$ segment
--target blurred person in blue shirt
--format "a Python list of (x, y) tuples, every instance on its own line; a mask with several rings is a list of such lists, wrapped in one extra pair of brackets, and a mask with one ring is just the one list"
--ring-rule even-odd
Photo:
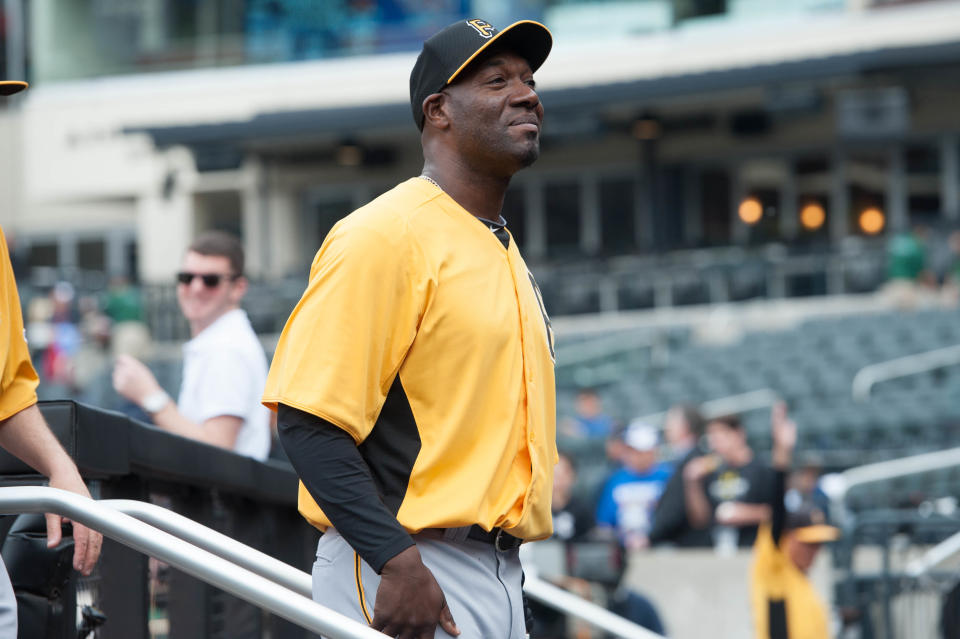
[(608, 437), (613, 433), (615, 424), (613, 419), (604, 413), (601, 400), (597, 391), (591, 388), (583, 388), (578, 391), (575, 406), (575, 415), (570, 419), (566, 420), (561, 429), (565, 435), (580, 439), (600, 439)]
[(633, 421), (624, 432), (621, 458), (622, 468), (614, 472), (606, 481), (601, 492), (596, 514), (597, 527), (614, 531), (628, 551), (648, 547), (653, 514), (654, 510), (671, 474), (671, 466), (658, 461), (658, 433), (654, 427), (641, 421)]

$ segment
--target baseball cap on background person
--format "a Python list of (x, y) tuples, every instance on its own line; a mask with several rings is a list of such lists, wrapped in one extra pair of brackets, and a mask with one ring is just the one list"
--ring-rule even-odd
[(634, 420), (628, 425), (623, 434), (623, 442), (629, 447), (638, 451), (648, 451), (656, 449), (659, 442), (659, 436), (656, 428), (645, 422), (638, 420)]
[(803, 543), (819, 544), (836, 541), (841, 535), (839, 528), (827, 524), (824, 514), (818, 509), (804, 506), (797, 510), (787, 513), (784, 529), (792, 532), (796, 540)]
[(0, 80), (0, 96), (8, 96), (20, 92), (28, 87), (28, 83), (22, 81), (8, 80)]
[(534, 73), (543, 63), (552, 49), (552, 35), (544, 25), (530, 20), (517, 21), (500, 31), (482, 19), (470, 19), (456, 22), (446, 27), (426, 40), (411, 73), (410, 80), (410, 94), (413, 117), (421, 132), (424, 125), (423, 102), (429, 96), (438, 92), (451, 83), (476, 59), (496, 42), (503, 43), (512, 51), (526, 59)]

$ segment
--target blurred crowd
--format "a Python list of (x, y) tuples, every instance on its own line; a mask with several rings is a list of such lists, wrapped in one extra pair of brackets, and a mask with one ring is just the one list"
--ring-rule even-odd
[[(724, 556), (755, 545), (760, 528), (771, 521), (773, 506), (779, 499), (787, 510), (827, 524), (830, 501), (820, 486), (821, 468), (809, 460), (788, 472), (783, 496), (776, 494), (775, 470), (769, 458), (751, 449), (744, 426), (736, 415), (703, 417), (694, 405), (676, 405), (666, 412), (661, 427), (639, 418), (624, 425), (605, 413), (597, 390), (586, 388), (577, 393), (573, 414), (560, 419), (560, 458), (555, 470), (553, 499), (554, 539), (566, 545), (560, 565), (542, 565), (562, 586), (607, 605), (612, 610), (657, 633), (666, 631), (654, 604), (645, 595), (622, 586), (628, 556), (655, 548), (702, 548)], [(559, 627), (566, 621), (540, 609), (539, 637), (568, 636), (571, 630)], [(775, 406), (770, 421), (775, 424), (786, 420), (786, 408)], [(583, 452), (602, 448), (605, 457), (599, 460)], [(609, 470), (597, 481), (597, 467)], [(590, 636), (585, 628), (575, 636)]]
[(34, 295), (25, 303), (26, 331), (31, 354), (43, 382), (43, 390), (50, 397), (89, 399), (89, 394), (100, 390), (92, 387), (98, 384), (102, 386), (115, 356), (122, 354), (145, 355), (150, 344), (150, 333), (145, 321), (140, 291), (125, 278), (119, 276), (112, 279), (104, 292), (79, 294), (71, 283), (64, 281), (58, 282), (45, 294)]
[(887, 283), (881, 292), (895, 307), (903, 309), (925, 308), (936, 306), (956, 306), (960, 301), (960, 230), (947, 230), (918, 225), (911, 229), (892, 235), (887, 244)]

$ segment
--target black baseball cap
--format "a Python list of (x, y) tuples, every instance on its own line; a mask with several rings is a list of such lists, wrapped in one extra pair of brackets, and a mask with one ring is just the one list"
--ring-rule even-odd
[(19, 92), (27, 88), (28, 84), (22, 81), (11, 81), (0, 81), (0, 96), (8, 96)]
[(425, 41), (410, 76), (410, 93), (412, 112), (418, 128), (422, 130), (424, 125), (423, 102), (430, 95), (436, 93), (454, 81), (471, 63), (496, 42), (502, 43), (509, 49), (527, 60), (533, 72), (544, 63), (552, 47), (552, 35), (544, 25), (530, 20), (517, 21), (500, 31), (482, 19), (460, 20), (444, 28)]

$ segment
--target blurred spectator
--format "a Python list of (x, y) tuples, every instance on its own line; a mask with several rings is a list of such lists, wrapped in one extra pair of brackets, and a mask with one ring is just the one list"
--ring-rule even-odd
[(745, 431), (738, 417), (729, 416), (711, 420), (706, 427), (708, 443), (712, 454), (689, 461), (683, 473), (688, 518), (693, 527), (703, 529), (711, 527), (715, 547), (723, 552), (739, 546), (744, 547), (754, 544), (758, 525), (769, 517), (772, 483), (772, 470), (756, 459), (752, 450), (747, 443)]
[[(663, 624), (655, 607), (646, 597), (620, 584), (624, 570), (623, 552), (618, 542), (608, 539), (599, 539), (594, 535), (592, 509), (587, 501), (576, 497), (574, 489), (577, 479), (575, 462), (568, 456), (561, 452), (554, 473), (552, 510), (554, 531), (552, 539), (564, 543), (563, 552), (559, 555), (564, 566), (556, 567), (556, 553), (544, 553), (529, 559), (549, 576), (554, 583), (589, 600), (605, 599), (608, 609), (654, 632), (664, 633)], [(586, 624), (535, 602), (530, 603), (535, 618), (534, 631), (531, 636), (537, 639), (551, 639), (571, 636), (582, 637), (594, 636)], [(538, 550), (549, 550), (548, 544), (542, 544)], [(551, 565), (539, 565), (546, 561)]]
[(771, 427), (773, 443), (773, 488), (768, 505), (772, 511), (771, 522), (762, 524), (756, 540), (751, 575), (751, 598), (756, 639), (827, 639), (830, 635), (826, 607), (806, 576), (818, 553), (822, 543), (837, 540), (839, 529), (826, 525), (822, 511), (808, 507), (789, 513), (784, 505), (785, 476), (789, 469), (797, 437), (795, 425), (787, 416), (785, 407), (781, 404), (774, 408)]
[(554, 538), (564, 541), (577, 541), (583, 539), (594, 527), (593, 509), (591, 504), (574, 496), (574, 487), (577, 479), (576, 466), (573, 460), (566, 454), (561, 452), (554, 470), (552, 504)]
[(129, 322), (127, 321), (139, 322), (143, 320), (143, 311), (139, 290), (133, 287), (125, 276), (115, 276), (111, 278), (104, 304), (104, 312), (114, 323)]
[(603, 412), (602, 403), (598, 393), (593, 389), (585, 388), (578, 392), (575, 405), (575, 414), (573, 418), (564, 421), (561, 429), (564, 435), (576, 438), (589, 438), (598, 439), (608, 437), (613, 433), (614, 425), (614, 420)]
[(671, 544), (683, 547), (703, 547), (710, 546), (712, 541), (708, 530), (692, 526), (687, 515), (683, 481), (684, 470), (690, 461), (703, 455), (703, 451), (699, 448), (699, 442), (703, 432), (703, 419), (695, 407), (687, 405), (678, 405), (668, 410), (664, 425), (664, 435), (669, 446), (673, 463), (672, 474), (654, 512), (652, 527), (649, 537), (652, 545)]
[(79, 351), (82, 339), (79, 329), (73, 318), (73, 306), (75, 295), (74, 287), (66, 282), (58, 282), (50, 292), (50, 296), (52, 315), (50, 319), (52, 331), (51, 339), (43, 353), (41, 363), (42, 376), (47, 384), (60, 387), (66, 392), (74, 387), (74, 359)]
[(948, 237), (947, 244), (949, 253), (948, 254), (946, 267), (943, 276), (943, 286), (942, 291), (944, 301), (949, 305), (956, 306), (960, 300), (960, 231), (953, 231)]
[(794, 470), (789, 476), (787, 482), (787, 489), (785, 497), (787, 509), (791, 511), (808, 510), (816, 510), (828, 515), (830, 504), (829, 498), (819, 485), (819, 480), (821, 473), (820, 464), (813, 462), (809, 462)]
[(200, 236), (191, 244), (183, 260), (183, 270), (178, 274), (177, 297), (181, 310), (190, 324), (192, 339), (184, 345), (183, 379), (178, 403), (174, 404), (145, 365), (129, 355), (118, 355), (113, 374), (113, 385), (118, 393), (136, 404), (151, 415), (158, 426), (173, 433), (225, 448), (261, 460), (267, 457), (270, 447), (269, 412), (259, 401), (266, 380), (267, 368), (266, 357), (245, 313), (239, 305), (247, 290), (248, 283), (244, 275), (244, 257), (242, 247), (236, 237), (220, 232), (208, 232)]
[(150, 341), (149, 329), (145, 323), (141, 296), (139, 290), (131, 284), (125, 276), (113, 276), (110, 281), (109, 289), (104, 300), (104, 313), (112, 321), (112, 351), (114, 355), (127, 355), (139, 359), (145, 357), (149, 351)]
[(890, 239), (887, 246), (888, 280), (881, 293), (897, 307), (906, 309), (927, 303), (936, 281), (927, 264), (927, 242), (928, 230), (922, 226), (917, 226), (911, 230), (898, 233)]
[(659, 463), (657, 457), (658, 434), (654, 426), (634, 420), (623, 433), (622, 467), (611, 475), (604, 484), (598, 505), (596, 517), (598, 526), (615, 532), (625, 547), (631, 551), (649, 546), (649, 536), (654, 508), (670, 476), (670, 469), (667, 464)]

